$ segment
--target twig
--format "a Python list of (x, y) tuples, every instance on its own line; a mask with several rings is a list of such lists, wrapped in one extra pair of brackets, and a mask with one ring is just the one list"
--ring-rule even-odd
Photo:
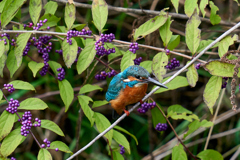
[(240, 146), (238, 149), (231, 158), (230, 160), (236, 160), (234, 159), (238, 158), (238, 156), (240, 153)]

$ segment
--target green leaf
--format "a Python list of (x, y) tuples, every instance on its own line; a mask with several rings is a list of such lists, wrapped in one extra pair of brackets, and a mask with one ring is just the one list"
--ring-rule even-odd
[(57, 75), (58, 75), (59, 72), (57, 70), (58, 68), (62, 68), (62, 66), (58, 63), (54, 61), (48, 61), (48, 63), (50, 67), (56, 76)]
[(1, 47), (0, 54), (0, 58), (1, 58), (5, 51), (5, 46), (4, 41), (0, 41), (0, 49)]
[(94, 101), (92, 107), (93, 108), (94, 108), (108, 104), (109, 102), (105, 100), (101, 101)]
[(165, 67), (168, 63), (168, 57), (165, 52), (161, 52), (157, 54), (156, 54), (153, 59), (152, 64), (152, 69), (153, 73), (160, 83), (163, 79), (163, 75), (167, 74), (166, 73), (166, 69)]
[(201, 0), (200, 2), (200, 6), (199, 7), (202, 13), (203, 17), (205, 17), (206, 12), (205, 9), (206, 5), (207, 7), (208, 1), (209, 0)]
[(15, 114), (12, 114), (8, 112), (5, 110), (4, 110), (0, 117), (0, 141), (9, 134), (13, 126), (15, 118)]
[(102, 92), (102, 88), (97, 85), (86, 84), (85, 86), (84, 84), (83, 88), (82, 86), (79, 92), (79, 94), (81, 94), (89, 92), (96, 90), (101, 90)]
[(5, 157), (9, 156), (18, 146), (19, 145), (26, 139), (26, 137), (21, 135), (21, 129), (20, 127), (16, 129), (11, 132), (3, 141), (1, 145), (0, 151), (2, 156), (3, 155)]
[(14, 51), (15, 57), (16, 55), (17, 64), (18, 68), (20, 66), (22, 62), (23, 50), (24, 50), (31, 35), (31, 33), (26, 33), (28, 32), (20, 34), (17, 38), (16, 45), (17, 46)]
[(112, 152), (113, 154), (113, 159), (116, 160), (124, 160), (123, 154), (122, 156), (119, 152), (120, 151), (114, 151)]
[(228, 36), (221, 40), (218, 45), (219, 49), (218, 47), (218, 53), (220, 57), (221, 58), (224, 54), (228, 52), (229, 46), (230, 46), (235, 43), (233, 42), (235, 41), (239, 38), (238, 37), (235, 33), (235, 35), (231, 37), (232, 36)]
[(5, 100), (0, 100), (0, 104), (2, 104), (3, 103), (7, 101)]
[(109, 61), (119, 56), (123, 55), (119, 49), (117, 48), (119, 47), (117, 47), (111, 43), (105, 43), (104, 47), (107, 48), (115, 48), (115, 53), (112, 53), (108, 55), (108, 61)]
[(13, 81), (12, 81), (8, 84), (13, 84), (13, 87), (16, 89), (30, 90), (35, 91), (35, 90), (34, 86), (27, 82), (26, 82), (19, 80), (15, 80)]
[[(166, 120), (160, 110), (156, 107), (155, 107), (150, 110), (151, 112), (152, 118), (153, 128), (155, 128), (158, 123), (166, 123)], [(160, 105), (157, 106), (162, 107)]]
[(208, 107), (211, 113), (212, 115), (213, 113), (213, 107), (219, 95), (221, 89), (222, 81), (222, 77), (214, 76), (212, 76), (209, 80), (207, 84), (206, 85), (203, 95), (204, 101)]
[(196, 12), (198, 16), (199, 11), (197, 1), (199, 0), (186, 0), (184, 4), (184, 9), (185, 13), (188, 17), (192, 16), (193, 13), (196, 8)]
[(42, 147), (39, 151), (37, 158), (39, 160), (52, 160), (52, 157), (50, 153), (47, 149), (43, 148)]
[(64, 134), (58, 125), (52, 121), (48, 120), (41, 120), (41, 128), (44, 128), (52, 131), (57, 134), (61, 136), (64, 136)]
[(113, 138), (117, 143), (121, 145), (125, 148), (126, 148), (129, 154), (131, 153), (130, 148), (129, 142), (128, 141), (124, 135), (119, 132), (115, 130), (113, 130)]
[(171, 0), (172, 3), (176, 11), (177, 14), (178, 12), (179, 0)]
[(71, 28), (71, 29), (75, 29), (79, 31), (80, 31), (87, 25), (85, 24), (73, 24)]
[(172, 35), (167, 47), (169, 50), (173, 50), (174, 49), (179, 45), (180, 41), (180, 35)]
[(5, 28), (5, 27), (14, 17), (17, 13), (18, 11), (21, 7), (26, 1), (27, 0), (7, 0), (4, 6), (1, 16), (1, 27), (4, 28)]
[[(8, 50), (9, 47), (4, 47), (5, 49), (5, 51), (0, 58), (0, 74), (2, 78), (3, 76), (3, 70), (5, 66), (7, 58), (7, 54)], [(4, 50), (3, 48), (2, 50)]]
[[(178, 88), (184, 87), (189, 85), (186, 77), (180, 76), (178, 76), (173, 79), (173, 80), (166, 84), (166, 85), (168, 88), (169, 89), (163, 88), (161, 88), (157, 90), (154, 94), (165, 92), (165, 91), (174, 90)], [(164, 82), (170, 78), (171, 77), (167, 77), (163, 79), (163, 83)], [(155, 85), (154, 88), (156, 87)]]
[[(108, 128), (111, 124), (107, 118), (103, 115), (99, 113), (95, 112), (94, 111), (94, 116), (97, 129), (100, 132), (102, 132)], [(113, 129), (112, 129), (104, 135), (108, 140), (109, 141), (109, 145), (111, 145), (113, 134)]]
[(217, 151), (216, 150), (208, 149), (209, 150), (205, 150), (199, 153), (199, 154), (196, 156), (202, 160), (223, 160), (223, 156)]
[(69, 148), (66, 144), (60, 141), (53, 141), (48, 149), (56, 149), (57, 148), (61, 151), (67, 153), (73, 154)]
[(187, 160), (187, 155), (184, 150), (182, 144), (178, 144), (180, 145), (177, 145), (173, 148), (172, 153), (172, 160)]
[(140, 63), (140, 66), (144, 68), (151, 74), (152, 72), (152, 67), (151, 69), (152, 63), (152, 61), (144, 61)]
[(171, 112), (179, 114), (184, 113), (191, 114), (193, 113), (180, 105), (170, 105), (172, 106), (168, 107), (167, 112), (170, 113)]
[(135, 136), (123, 128), (119, 126), (114, 126), (114, 129), (116, 129), (129, 135), (134, 139), (137, 145), (138, 145), (138, 142), (136, 136)]
[(65, 39), (62, 44), (63, 56), (64, 61), (67, 67), (70, 68), (71, 68), (72, 63), (73, 64), (77, 57), (78, 47), (76, 40), (73, 38), (69, 39), (72, 40), (72, 44), (70, 46), (69, 42), (68, 44), (66, 39)]
[(78, 100), (84, 113), (89, 120), (91, 124), (92, 127), (94, 123), (94, 119), (93, 117), (94, 113), (91, 108), (90, 108), (88, 104), (89, 104), (89, 101), (93, 101), (90, 97), (83, 95), (79, 95), (78, 98)]
[(170, 26), (172, 22), (171, 20), (171, 16), (169, 16), (165, 24), (160, 27), (159, 30), (161, 38), (163, 42), (164, 47), (168, 47), (167, 46), (172, 36), (172, 32), (170, 30)]
[(0, 13), (2, 13), (4, 7), (7, 1), (8, 0), (2, 0), (0, 3)]
[(192, 65), (188, 67), (188, 70), (186, 74), (188, 82), (191, 87), (195, 87), (198, 80), (198, 73), (196, 69), (194, 64), (192, 64)]
[(95, 46), (95, 42), (90, 42), (92, 43), (88, 43), (85, 47), (81, 52), (81, 53), (78, 58), (77, 67), (78, 74), (80, 74), (89, 67), (89, 66), (92, 62), (96, 54)]
[(1, 101), (3, 97), (3, 93), (1, 89), (0, 90), (0, 99)]
[(59, 18), (53, 15), (49, 14), (45, 14), (39, 19), (42, 20), (47, 19), (47, 22), (42, 24), (44, 25), (39, 28), (42, 29), (46, 29), (48, 26), (51, 27), (57, 26), (58, 20), (59, 22), (61, 18)]
[(203, 50), (210, 44), (214, 41), (212, 40), (201, 40), (197, 50), (196, 52), (199, 53)]
[(153, 18), (149, 20), (143, 24), (138, 28), (136, 29), (133, 38), (134, 36), (134, 41), (136, 41), (139, 36), (145, 37), (147, 35), (153, 32), (163, 25), (167, 20), (168, 16), (166, 12), (163, 9), (158, 16), (156, 16)]
[(33, 110), (43, 110), (49, 107), (47, 105), (45, 102), (38, 98), (29, 98), (21, 102), (19, 107), (18, 108), (18, 109)]
[(93, 22), (96, 27), (99, 31), (100, 32), (102, 32), (102, 30), (104, 27), (107, 21), (108, 15), (108, 6), (106, 2), (104, 1), (106, 0), (93, 0), (92, 5), (92, 12)]
[(6, 62), (7, 67), (10, 72), (10, 77), (12, 78), (14, 74), (17, 70), (19, 67), (17, 65), (17, 60), (14, 53), (14, 49), (13, 51), (12, 49), (8, 55), (7, 60), (7, 64)]
[(36, 25), (40, 16), (40, 15), (42, 8), (42, 0), (30, 0), (29, 7), (29, 13), (33, 23), (35, 24), (33, 25)]
[(68, 109), (73, 100), (74, 96), (74, 92), (72, 87), (70, 83), (65, 79), (61, 81), (57, 81), (59, 82), (59, 86), (61, 99), (62, 99), (64, 103), (66, 108), (65, 107), (65, 111), (66, 113)]
[(211, 9), (210, 20), (213, 26), (214, 25), (220, 23), (221, 19), (221, 17), (215, 13), (220, 9), (215, 5), (214, 4), (212, 1), (209, 1), (209, 4)]
[(196, 9), (193, 14), (189, 19), (187, 22), (186, 29), (186, 42), (188, 47), (192, 54), (194, 54), (197, 50), (200, 43), (201, 37), (200, 33), (201, 33), (200, 29), (198, 29), (199, 26), (201, 22), (199, 17), (196, 11)]
[(57, 2), (49, 1), (49, 3), (48, 1), (44, 7), (45, 11), (44, 15), (45, 14), (50, 14), (54, 15), (58, 7), (58, 6)]
[(33, 73), (33, 77), (36, 77), (37, 72), (44, 66), (44, 63), (38, 63), (34, 61), (30, 61), (28, 64), (29, 67)]
[(134, 65), (134, 61), (132, 61), (136, 58), (136, 54), (133, 53), (129, 51), (128, 51), (125, 53), (124, 54), (121, 61), (120, 67), (122, 72), (127, 68), (130, 66)]
[(64, 17), (66, 25), (67, 25), (67, 29), (70, 30), (76, 18), (76, 8), (73, 2), (72, 4), (67, 3), (65, 7), (65, 13)]
[(196, 120), (192, 122), (188, 125), (189, 130), (188, 131), (185, 135), (184, 133), (184, 138), (185, 138), (192, 133), (198, 129), (198, 128), (203, 127), (211, 127), (213, 124), (213, 122), (208, 121), (204, 119), (202, 122), (200, 122), (197, 120)]

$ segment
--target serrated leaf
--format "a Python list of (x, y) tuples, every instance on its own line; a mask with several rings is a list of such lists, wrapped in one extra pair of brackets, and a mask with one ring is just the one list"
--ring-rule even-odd
[(95, 46), (95, 42), (90, 42), (92, 43), (88, 43), (85, 47), (81, 52), (81, 53), (78, 58), (77, 67), (78, 74), (80, 74), (87, 69), (87, 68), (92, 62), (96, 54)]
[(113, 159), (116, 160), (124, 160), (123, 154), (122, 156), (119, 152), (120, 151), (114, 151), (112, 152), (113, 154)]
[(53, 141), (48, 149), (54, 149), (58, 148), (59, 150), (63, 152), (72, 154), (72, 153), (68, 146), (64, 143), (60, 141)]
[(235, 43), (233, 42), (235, 41), (239, 38), (238, 37), (235, 33), (235, 35), (231, 37), (232, 36), (227, 36), (220, 41), (218, 45), (219, 49), (218, 47), (218, 53), (220, 58), (226, 53), (228, 52), (229, 46), (230, 46)]
[(92, 107), (93, 108), (94, 108), (108, 104), (109, 102), (105, 100), (101, 101), (94, 101)]
[(121, 70), (122, 73), (126, 68), (128, 68), (130, 66), (134, 65), (134, 61), (132, 61), (136, 58), (136, 54), (133, 53), (129, 51), (128, 51), (125, 53), (124, 54), (122, 58), (120, 66)]
[(4, 110), (0, 117), (0, 141), (9, 134), (13, 126), (15, 118), (15, 114), (12, 114), (8, 112), (5, 110)]
[(38, 98), (29, 98), (21, 102), (19, 107), (18, 108), (18, 109), (33, 110), (43, 110), (49, 107), (47, 105), (45, 102)]
[(166, 69), (165, 67), (168, 63), (168, 57), (165, 52), (161, 52), (157, 54), (156, 54), (153, 59), (152, 64), (152, 69), (153, 73), (160, 83), (163, 79), (163, 75), (167, 74), (166, 73)]
[(173, 50), (174, 49), (179, 45), (180, 41), (180, 35), (172, 35), (167, 47), (169, 50)]
[(0, 151), (2, 156), (3, 155), (5, 157), (9, 156), (18, 146), (19, 145), (26, 139), (26, 137), (21, 135), (21, 129), (20, 127), (16, 129), (11, 132), (3, 141), (1, 145)]
[(206, 13), (205, 8), (208, 4), (208, 0), (201, 0), (200, 2), (200, 6), (199, 7), (202, 13), (202, 14), (204, 18)]
[(187, 155), (184, 150), (182, 144), (178, 144), (180, 145), (177, 145), (173, 148), (172, 153), (172, 160), (188, 160), (187, 157)]
[[(150, 110), (151, 112), (152, 118), (153, 128), (155, 128), (158, 123), (166, 123), (166, 120), (160, 110), (156, 107), (155, 107)], [(162, 107), (160, 105), (157, 106)]]
[(18, 11), (21, 7), (26, 1), (27, 0), (7, 0), (4, 6), (1, 16), (1, 27), (4, 28), (5, 28), (5, 27), (14, 17), (17, 13)]
[[(111, 124), (107, 118), (103, 115), (99, 113), (95, 112), (94, 111), (94, 116), (97, 129), (100, 133), (107, 129)], [(109, 145), (111, 145), (113, 134), (113, 129), (112, 129), (104, 135), (108, 140), (109, 141)]]
[(191, 87), (195, 87), (198, 80), (198, 74), (197, 69), (196, 69), (194, 64), (192, 64), (192, 65), (188, 67), (188, 70), (186, 74), (188, 82)]
[(58, 81), (59, 83), (60, 94), (61, 98), (63, 101), (65, 105), (65, 111), (66, 113), (68, 109), (73, 100), (74, 96), (74, 92), (72, 87), (70, 83), (65, 79), (61, 81)]
[(44, 128), (52, 131), (57, 134), (61, 136), (64, 136), (64, 134), (58, 125), (52, 121), (48, 120), (41, 120), (41, 128)]
[(33, 73), (33, 77), (36, 77), (37, 72), (44, 66), (44, 63), (38, 63), (34, 61), (30, 61), (28, 64), (29, 69), (30, 68)]
[(93, 101), (90, 97), (83, 95), (79, 95), (78, 98), (78, 100), (84, 113), (89, 120), (91, 124), (92, 127), (94, 123), (94, 119), (93, 117), (94, 113), (91, 108), (90, 108), (88, 104), (89, 104), (89, 101)]
[(212, 1), (209, 1), (209, 4), (211, 9), (210, 20), (213, 26), (214, 25), (220, 23), (221, 19), (221, 17), (215, 13), (220, 9), (215, 5), (214, 4)]
[[(178, 88), (184, 87), (189, 85), (186, 77), (180, 76), (178, 76), (173, 79), (173, 80), (166, 84), (166, 87), (167, 85), (168, 89), (162, 87), (155, 92), (154, 94), (160, 93), (170, 90), (174, 90)], [(168, 78), (164, 78), (163, 81), (164, 82), (170, 78), (171, 77), (166, 77)], [(154, 88), (156, 87), (155, 85)]]
[(47, 149), (43, 148), (42, 147), (39, 151), (37, 158), (37, 160), (52, 160), (52, 157), (50, 153)]
[(20, 34), (17, 38), (16, 45), (16, 47), (14, 51), (15, 57), (16, 55), (17, 64), (18, 68), (20, 66), (22, 62), (23, 50), (24, 50), (31, 35), (31, 33), (26, 33), (28, 32)]
[(26, 82), (19, 80), (15, 80), (13, 81), (12, 81), (8, 84), (13, 84), (13, 87), (16, 89), (30, 90), (35, 91), (35, 89), (33, 85), (27, 82)]
[(184, 9), (185, 13), (188, 17), (192, 16), (193, 13), (196, 8), (196, 12), (198, 15), (199, 11), (197, 1), (199, 0), (186, 0), (184, 4)]
[(138, 28), (136, 29), (133, 38), (134, 36), (134, 41), (136, 41), (139, 36), (145, 37), (147, 35), (153, 32), (163, 25), (167, 20), (168, 16), (166, 12), (163, 10), (159, 12), (161, 13), (160, 14), (149, 20), (143, 24)]
[(205, 150), (199, 153), (199, 154), (196, 156), (202, 160), (223, 160), (223, 156), (217, 151), (216, 150), (208, 149), (209, 150)]
[(139, 66), (143, 67), (144, 68), (151, 74), (152, 72), (152, 67), (151, 69), (152, 63), (152, 61), (144, 61), (142, 62), (141, 62)]
[(58, 6), (57, 2), (50, 1), (46, 3), (44, 7), (45, 11), (44, 15), (45, 14), (50, 14), (54, 15), (56, 11)]
[(199, 17), (196, 11), (196, 9), (194, 12), (187, 22), (186, 29), (186, 42), (188, 47), (192, 54), (192, 55), (196, 52), (198, 47), (200, 43), (201, 37), (200, 33), (201, 33), (200, 29), (198, 29), (199, 26), (201, 22)]
[(76, 18), (76, 8), (73, 2), (72, 4), (67, 3), (65, 7), (65, 13), (64, 17), (66, 25), (67, 25), (67, 29), (70, 30)]
[(42, 0), (30, 0), (29, 7), (29, 13), (33, 23), (35, 24), (33, 25), (36, 25), (40, 16), (40, 15), (42, 8)]
[(96, 90), (101, 90), (102, 92), (102, 88), (97, 85), (86, 84), (85, 86), (84, 84), (83, 88), (82, 86), (79, 92), (79, 94), (81, 94), (89, 92)]
[(178, 12), (179, 0), (171, 0), (172, 3), (176, 11), (177, 14)]
[(69, 42), (68, 44), (66, 39), (65, 39), (62, 44), (63, 56), (64, 61), (67, 67), (70, 68), (71, 68), (72, 63), (73, 64), (77, 57), (78, 47), (76, 40), (73, 38), (69, 39), (72, 40), (72, 44), (70, 46)]
[(101, 32), (104, 27), (107, 21), (108, 15), (108, 6), (106, 2), (104, 1), (106, 0), (93, 0), (92, 7), (92, 12), (93, 22), (96, 27), (100, 33)]
[(12, 49), (8, 55), (7, 60), (7, 64), (6, 62), (7, 67), (10, 72), (10, 77), (12, 78), (14, 74), (20, 66), (17, 66), (17, 60), (14, 53), (14, 49), (13, 51)]
[(119, 126), (115, 125), (117, 126), (114, 126), (114, 129), (116, 129), (129, 135), (134, 139), (137, 145), (138, 145), (138, 142), (136, 136), (135, 136), (123, 128)]
[(214, 104), (215, 104), (220, 92), (222, 83), (222, 77), (214, 76), (212, 76), (209, 80), (205, 87), (203, 95), (204, 101), (208, 107), (211, 113), (212, 115), (213, 113), (213, 108)]
[(59, 72), (57, 70), (58, 68), (62, 68), (62, 66), (58, 63), (54, 61), (48, 61), (48, 63), (50, 67), (56, 76), (57, 75), (58, 75)]
[(42, 24), (44, 25), (39, 28), (42, 29), (46, 29), (48, 26), (51, 27), (57, 26), (58, 20), (59, 22), (61, 18), (59, 18), (53, 15), (49, 14), (45, 14), (39, 19), (42, 20), (47, 19), (47, 22)]
[(184, 138), (185, 138), (192, 133), (198, 129), (198, 128), (203, 127), (211, 127), (213, 124), (213, 122), (208, 121), (204, 119), (202, 122), (200, 122), (197, 120), (196, 120), (192, 122), (188, 125), (189, 130), (188, 131), (185, 135), (184, 133)]
[(130, 148), (129, 142), (128, 141), (124, 135), (119, 132), (115, 130), (113, 130), (113, 138), (117, 143), (121, 145), (125, 148), (126, 148), (129, 154), (131, 153)]
[(170, 30), (170, 26), (172, 22), (171, 20), (171, 16), (170, 15), (164, 25), (162, 25), (159, 29), (160, 35), (163, 42), (164, 47), (168, 47), (167, 46), (172, 36), (172, 32)]

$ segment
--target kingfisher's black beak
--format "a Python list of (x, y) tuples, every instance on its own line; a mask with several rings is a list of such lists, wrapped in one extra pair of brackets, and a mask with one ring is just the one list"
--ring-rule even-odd
[(167, 88), (168, 90), (168, 87), (157, 81), (150, 77), (147, 78), (149, 79), (145, 79), (145, 82), (150, 83), (152, 83), (160, 87)]

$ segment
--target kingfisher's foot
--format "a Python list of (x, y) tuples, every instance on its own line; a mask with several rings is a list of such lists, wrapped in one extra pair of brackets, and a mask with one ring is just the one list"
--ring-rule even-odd
[(143, 101), (142, 100), (138, 101), (141, 103), (139, 104), (143, 104)]
[(130, 112), (124, 109), (123, 111), (125, 112), (128, 117), (130, 114)]

